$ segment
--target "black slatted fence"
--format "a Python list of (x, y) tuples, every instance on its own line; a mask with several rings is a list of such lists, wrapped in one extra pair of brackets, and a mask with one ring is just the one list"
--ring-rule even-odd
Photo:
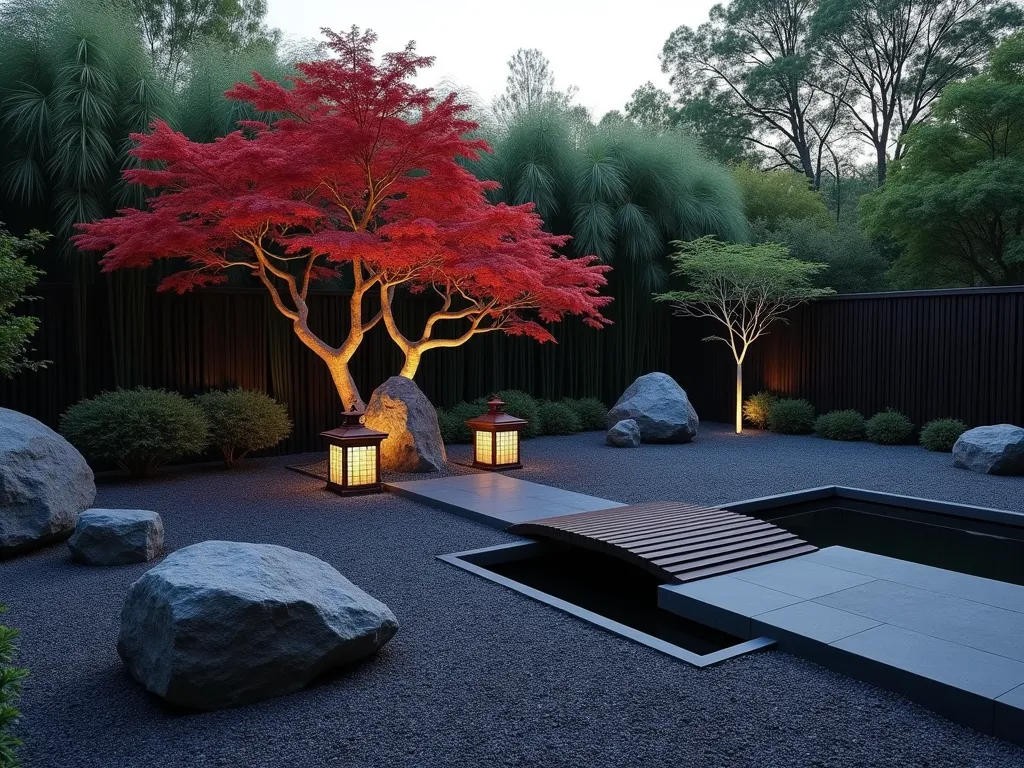
[[(868, 416), (889, 406), (901, 410), (919, 424), (936, 417), (958, 417), (972, 425), (1003, 422), (1024, 424), (1024, 287), (838, 296), (799, 308), (755, 345), (743, 366), (746, 392), (768, 389), (809, 400), (821, 411), (853, 407)], [(702, 419), (728, 422), (732, 419), (735, 371), (726, 345), (701, 339), (717, 330), (709, 321), (675, 318), (661, 305), (641, 315), (621, 314), (615, 328), (594, 332), (571, 320), (557, 330), (559, 345), (538, 345), (533, 341), (488, 334), (456, 349), (427, 352), (416, 380), (431, 400), (444, 407), (506, 387), (524, 389), (542, 398), (597, 396), (611, 403), (634, 376), (660, 369), (672, 374), (687, 390)], [(209, 389), (239, 386), (264, 390), (287, 404), (297, 428), (280, 450), (285, 453), (321, 449), (318, 432), (337, 425), (340, 407), (324, 365), (292, 336), (288, 322), (276, 314), (265, 294), (257, 290), (223, 289), (179, 295), (149, 293), (145, 300), (142, 357), (132, 380), (192, 395)], [(89, 288), (87, 326), (75, 342), (70, 285), (47, 285), (30, 309), (42, 322), (34, 343), (40, 357), (54, 361), (43, 371), (24, 373), (0, 385), (0, 406), (22, 410), (55, 427), (61, 412), (81, 397), (115, 387), (107, 293), (100, 285)], [(400, 355), (382, 327), (373, 329), (354, 360), (353, 373), (364, 396), (400, 368)], [(338, 343), (348, 329), (346, 296), (325, 293), (311, 297), (312, 324), (329, 342)], [(400, 323), (412, 330), (420, 327), (431, 308), (429, 297), (410, 297), (398, 303)], [(625, 361), (617, 352), (626, 333), (644, 341)]]

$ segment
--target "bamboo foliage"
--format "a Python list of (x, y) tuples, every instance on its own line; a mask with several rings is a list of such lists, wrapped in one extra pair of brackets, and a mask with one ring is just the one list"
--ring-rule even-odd
[(604, 383), (605, 392), (593, 393), (613, 400), (635, 376), (658, 366), (666, 340), (667, 312), (651, 305), (650, 294), (667, 286), (669, 242), (715, 235), (724, 240), (745, 240), (747, 233), (740, 195), (727, 170), (706, 158), (691, 139), (677, 133), (654, 134), (628, 124), (591, 130), (578, 147), (573, 140), (566, 117), (556, 109), (534, 111), (510, 125), (507, 132), (493, 141), (494, 152), (473, 167), (477, 174), (502, 184), (494, 199), (514, 204), (533, 202), (552, 232), (574, 237), (567, 248), (573, 255), (595, 254), (613, 267), (608, 289), (616, 299), (606, 312), (615, 324), (597, 336), (588, 329), (564, 328), (557, 335), (561, 344), (591, 350), (576, 361), (585, 360), (586, 370), (559, 371), (560, 349), (538, 349), (538, 363), (551, 374), (542, 384), (542, 396), (556, 396), (565, 376)]
[[(37, 225), (54, 233), (64, 270), (76, 287), (73, 297), (79, 383), (84, 386), (86, 364), (83, 334), (88, 312), (84, 288), (94, 277), (93, 259), (79, 256), (69, 239), (76, 224), (106, 216), (127, 205), (137, 205), (142, 201), (121, 179), (121, 173), (132, 161), (127, 152), (130, 133), (144, 130), (152, 119), (169, 108), (169, 94), (156, 77), (131, 21), (117, 6), (96, 0), (15, 0), (0, 8), (0, 48), (5, 52), (0, 64), (2, 160), (0, 179), (5, 197), (35, 211)], [(113, 363), (118, 385), (133, 386), (141, 381), (145, 284), (140, 275), (109, 280)]]

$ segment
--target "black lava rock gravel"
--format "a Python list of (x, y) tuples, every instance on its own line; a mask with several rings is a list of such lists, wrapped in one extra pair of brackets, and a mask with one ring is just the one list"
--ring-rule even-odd
[[(952, 723), (900, 697), (777, 651), (753, 654), (702, 671), (606, 632), (434, 559), (436, 554), (502, 543), (511, 536), (389, 495), (343, 499), (324, 491), (315, 479), (286, 470), (285, 465), (315, 461), (311, 456), (258, 460), (234, 472), (212, 467), (175, 468), (148, 482), (104, 482), (96, 505), (155, 509), (164, 517), (169, 551), (209, 538), (275, 543), (318, 555), (392, 608), (402, 624), (397, 637), (376, 657), (297, 694), (238, 709), (196, 714), (170, 710), (128, 678), (115, 651), (120, 605), (128, 586), (148, 565), (94, 568), (73, 564), (63, 544), (0, 563), (0, 601), (10, 605), (7, 621), (24, 632), (20, 661), (32, 669), (22, 703), (23, 760), (27, 767), (144, 768), (207, 766), (473, 767), (734, 766), (939, 766), (991, 768), (1024, 765), (1024, 750)], [(717, 503), (826, 484), (849, 485), (1024, 511), (1024, 479), (982, 477), (951, 467), (950, 457), (916, 448), (830, 443), (814, 438), (730, 433), (724, 427), (704, 425), (694, 445), (605, 448), (600, 432), (524, 443), (525, 468), (515, 476), (626, 502), (668, 498)]]

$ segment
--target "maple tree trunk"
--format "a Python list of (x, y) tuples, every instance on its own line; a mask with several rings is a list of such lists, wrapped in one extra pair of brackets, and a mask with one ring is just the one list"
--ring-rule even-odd
[(344, 410), (348, 409), (354, 405), (361, 407), (364, 405), (349, 369), (348, 362), (339, 356), (332, 357), (322, 357), (327, 364)]
[[(293, 322), (293, 330), (298, 339), (321, 359), (327, 365), (337, 392), (342, 404), (342, 409), (346, 410), (355, 405), (361, 407), (365, 405), (360, 395), (349, 369), (349, 360), (362, 338), (360, 333), (354, 344), (347, 343), (341, 348), (334, 348), (328, 345), (309, 329), (304, 311)], [(352, 332), (348, 342), (352, 342)]]
[(405, 361), (399, 375), (406, 378), (413, 379), (418, 369), (421, 359), (422, 352), (417, 349), (411, 349), (406, 352)]

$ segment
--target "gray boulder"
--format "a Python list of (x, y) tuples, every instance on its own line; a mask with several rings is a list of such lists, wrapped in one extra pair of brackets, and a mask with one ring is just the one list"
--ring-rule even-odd
[(446, 461), (446, 453), (439, 427), (436, 409), (411, 379), (395, 376), (388, 379), (374, 391), (367, 407), (363, 423), (370, 428), (387, 433), (388, 437), (381, 444), (381, 469), (399, 472), (433, 472), (442, 469)]
[(67, 543), (75, 560), (86, 564), (108, 566), (149, 561), (163, 553), (164, 530), (161, 518), (156, 512), (145, 510), (115, 509), (88, 509), (79, 516), (73, 534)]
[(981, 473), (1004, 475), (1024, 475), (1024, 428), (1008, 424), (975, 427), (963, 433), (955, 443), (952, 452), (955, 466)]
[(207, 541), (174, 552), (130, 586), (122, 610), (117, 650), (129, 671), (145, 688), (174, 705), (209, 710), (240, 705), (298, 691), (323, 672), (372, 654), (389, 641), (399, 626), (389, 608), (351, 583), (330, 565), (308, 554), (274, 545)]
[(606, 437), (607, 444), (618, 447), (636, 447), (640, 445), (641, 441), (641, 436), (640, 429), (636, 421), (632, 419), (625, 419), (618, 422), (608, 430)]
[(608, 414), (608, 426), (613, 426), (622, 420), (631, 419), (638, 425), (642, 442), (679, 443), (689, 442), (696, 436), (699, 423), (698, 415), (690, 403), (685, 391), (667, 374), (655, 372), (637, 378), (623, 394)]
[(74, 528), (77, 515), (93, 503), (96, 492), (93, 473), (80, 453), (61, 436), (35, 419), (16, 411), (0, 408), (0, 558), (37, 546), (67, 537)]

